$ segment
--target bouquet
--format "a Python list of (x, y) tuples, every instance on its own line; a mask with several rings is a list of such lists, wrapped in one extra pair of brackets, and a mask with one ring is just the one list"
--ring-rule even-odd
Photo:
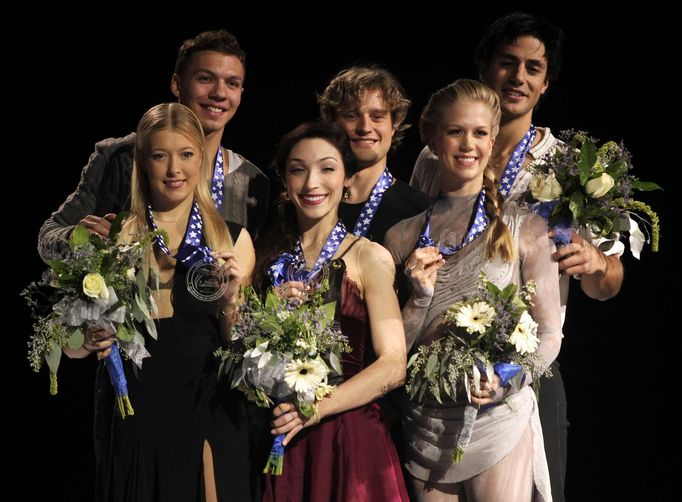
[[(537, 326), (528, 312), (536, 285), (531, 280), (517, 293), (517, 285), (509, 284), (502, 290), (481, 274), (478, 285), (479, 295), (452, 304), (444, 314), (446, 329), (445, 336), (428, 345), (420, 346), (408, 362), (408, 379), (406, 385), (409, 398), (417, 402), (423, 402), (428, 394), (441, 404), (444, 396), (456, 402), (459, 394), (466, 393), (467, 401), (471, 402), (471, 387), (480, 388), (481, 376), (483, 372), (488, 382), (492, 382), (495, 374), (499, 376), (503, 386), (508, 384), (517, 390), (522, 386), (526, 373), (530, 373), (534, 382), (544, 372), (542, 356), (536, 352), (539, 345)], [(465, 408), (462, 429), (459, 433), (452, 461), (460, 462), (471, 437), (479, 409), (469, 404)]]
[(64, 259), (49, 261), (50, 269), (44, 273), (41, 281), (32, 283), (22, 292), (32, 312), (34, 332), (29, 341), (29, 359), (32, 369), (37, 372), (41, 369), (44, 359), (50, 370), (50, 394), (57, 394), (57, 374), (63, 346), (76, 350), (83, 345), (85, 335), (90, 328), (102, 328), (116, 335), (116, 343), (111, 346), (111, 352), (105, 363), (115, 389), (121, 416), (132, 415), (134, 411), (128, 398), (127, 384), (123, 370), (119, 346), (139, 367), (143, 358), (149, 355), (144, 348), (144, 339), (138, 328), (138, 323), (143, 324), (152, 337), (156, 338), (156, 328), (151, 315), (156, 309), (143, 267), (147, 247), (158, 232), (150, 232), (135, 244), (117, 245), (116, 240), (124, 215), (121, 214), (112, 224), (109, 239), (102, 239), (96, 235), (89, 235), (85, 227), (79, 225), (74, 228), (69, 243), (70, 251)]
[[(323, 296), (328, 287), (326, 278), (321, 287), (310, 291), (304, 301), (284, 298), (271, 287), (267, 293), (263, 302), (250, 286), (243, 290), (244, 300), (239, 309), (239, 319), (233, 327), (232, 346), (226, 349), (219, 349), (216, 355), (222, 359), (220, 371), (230, 377), (232, 387), (243, 391), (247, 398), (262, 407), (269, 407), (276, 402), (293, 401), (304, 416), (311, 417), (317, 413), (316, 401), (330, 394), (333, 390), (329, 377), (342, 377), (340, 358), (341, 353), (351, 351), (347, 339), (333, 324), (336, 302), (324, 303)], [(279, 475), (282, 471), (284, 434), (276, 438), (264, 472)]]
[[(571, 232), (570, 227), (587, 229), (595, 239), (600, 239), (600, 249), (606, 251), (617, 243), (622, 232), (629, 232), (630, 248), (633, 255), (638, 258), (645, 241), (649, 242), (640, 229), (640, 223), (647, 233), (647, 224), (651, 229), (651, 251), (658, 251), (659, 223), (657, 215), (649, 206), (632, 198), (632, 190), (650, 191), (661, 188), (655, 183), (640, 181), (629, 173), (632, 168), (631, 157), (624, 145), (610, 141), (597, 148), (596, 141), (583, 132), (563, 131), (560, 136), (569, 146), (557, 148), (554, 154), (542, 162), (530, 168), (532, 174), (529, 202), (536, 203), (531, 207), (548, 220), (549, 224), (555, 231), (557, 244), (566, 245), (570, 240)], [(642, 212), (649, 218), (650, 222), (636, 213)]]

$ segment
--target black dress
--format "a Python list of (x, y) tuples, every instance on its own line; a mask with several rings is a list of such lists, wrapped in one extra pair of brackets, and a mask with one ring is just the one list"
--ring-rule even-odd
[(130, 361), (125, 362), (129, 395), (136, 414), (124, 419), (115, 413), (111, 430), (111, 447), (107, 466), (108, 482), (107, 499), (114, 501), (204, 501), (203, 447), (206, 440), (212, 452), (218, 500), (251, 501), (249, 436), (243, 394), (230, 388), (225, 380), (218, 381), (218, 361), (212, 354), (220, 345), (216, 302), (199, 302), (186, 290), (186, 269), (178, 265), (175, 274), (172, 296), (174, 311), (173, 317), (157, 320), (158, 340), (145, 336), (151, 357), (145, 359), (140, 372), (134, 372)]

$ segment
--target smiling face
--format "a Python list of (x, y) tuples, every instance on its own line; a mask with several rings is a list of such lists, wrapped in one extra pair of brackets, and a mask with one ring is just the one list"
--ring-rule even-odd
[(287, 194), (296, 209), (299, 220), (304, 219), (311, 222), (329, 218), (329, 224), (333, 225), (337, 218), (338, 207), (342, 196), (345, 178), (345, 171), (340, 152), (328, 141), (318, 138), (306, 138), (295, 144), (287, 157), (284, 180)]
[(359, 103), (352, 107), (337, 111), (336, 121), (344, 130), (350, 139), (352, 150), (358, 162), (358, 167), (362, 169), (372, 167), (381, 164), (382, 169), (386, 164), (386, 158), (391, 146), (393, 137), (395, 133), (390, 111), (384, 99), (381, 91), (377, 89), (365, 91), (360, 97)]
[(202, 153), (199, 145), (191, 141), (184, 135), (170, 129), (156, 131), (150, 136), (141, 158), (142, 168), (146, 174), (149, 186), (151, 200), (154, 209), (160, 211), (172, 209), (182, 203), (193, 199), (194, 193), (201, 176)]
[(198, 117), (207, 136), (217, 132), (221, 135), (225, 126), (233, 117), (240, 105), (245, 72), (242, 63), (236, 56), (224, 54), (216, 51), (208, 50), (194, 53), (191, 57), (183, 76), (174, 75), (171, 84), (171, 90), (181, 103), (189, 107)]
[(479, 192), (483, 184), (483, 172), (488, 162), (494, 141), (492, 134), (493, 130), (493, 113), (489, 106), (482, 102), (462, 101), (457, 101), (445, 110), (436, 128), (435, 135), (430, 147), (438, 157), (441, 170), (441, 188), (443, 192), (456, 192), (462, 195), (474, 194)]
[(507, 119), (521, 117), (531, 113), (548, 87), (547, 76), (547, 61), (544, 44), (534, 36), (526, 35), (520, 37), (513, 43), (499, 46), (494, 53), (487, 68), (480, 76), (482, 81), (491, 87), (500, 97), (503, 118)]

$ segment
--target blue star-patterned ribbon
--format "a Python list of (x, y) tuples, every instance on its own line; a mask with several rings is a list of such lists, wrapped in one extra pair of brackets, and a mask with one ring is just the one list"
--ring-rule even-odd
[(394, 183), (394, 178), (386, 166), (381, 176), (373, 188), (368, 199), (362, 209), (356, 222), (352, 233), (359, 237), (365, 237), (385, 192)]
[(224, 162), (222, 151), (222, 147), (219, 147), (214, 167), (213, 177), (211, 183), (211, 196), (217, 209), (220, 211), (223, 204), (224, 198)]
[[(466, 235), (460, 244), (449, 246), (439, 244), (439, 249), (440, 253), (446, 256), (450, 256), (462, 248), (484, 232), (488, 225), (489, 221), (485, 211), (485, 198), (486, 200), (485, 188), (483, 188), (478, 197), (475, 207), (475, 215)], [(426, 223), (423, 231), (420, 235), (417, 242), (416, 248), (421, 248), (434, 246), (435, 242), (430, 235), (430, 221), (433, 209), (433, 204), (428, 210), (426, 216)]]
[[(190, 268), (195, 263), (199, 261), (210, 262), (214, 260), (210, 255), (211, 249), (207, 246), (201, 244), (203, 236), (203, 221), (199, 210), (198, 201), (194, 199), (187, 228), (184, 237), (177, 254), (173, 256), (170, 250), (167, 246), (162, 235), (157, 235), (154, 240), (161, 250), (168, 255), (173, 257)], [(153, 230), (159, 230), (153, 218), (151, 204), (147, 204), (147, 218), (149, 227)]]
[(339, 220), (328, 236), (313, 267), (309, 271), (305, 267), (305, 258), (300, 240), (300, 238), (296, 243), (293, 254), (289, 253), (284, 253), (268, 268), (266, 272), (271, 281), (274, 286), (278, 286), (285, 282), (292, 281), (307, 282), (320, 272), (325, 265), (330, 262), (347, 234), (347, 230), (341, 221)]
[(532, 123), (529, 129), (515, 148), (502, 174), (498, 191), (505, 199), (509, 194), (515, 180), (523, 165), (526, 155), (530, 149), (536, 137), (536, 128)]

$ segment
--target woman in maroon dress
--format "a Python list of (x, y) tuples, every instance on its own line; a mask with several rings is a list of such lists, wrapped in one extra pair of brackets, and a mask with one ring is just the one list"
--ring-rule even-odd
[[(282, 403), (275, 407), (270, 431), (273, 435), (286, 434), (283, 473), (279, 476), (267, 474), (264, 501), (407, 501), (408, 497), (396, 451), (376, 399), (404, 382), (406, 363), (405, 338), (398, 302), (393, 288), (394, 266), (391, 257), (383, 247), (346, 231), (337, 214), (344, 187), (354, 163), (347, 136), (336, 125), (315, 123), (299, 126), (282, 140), (276, 159), (276, 166), (287, 190), (279, 214), (262, 240), (256, 271), (263, 273), (271, 262), (285, 252), (299, 254), (302, 274), (324, 267), (329, 271), (330, 285), (329, 295), (337, 300), (337, 319), (352, 348), (342, 359), (343, 380), (331, 395), (317, 401), (318, 413), (307, 419), (292, 403)], [(306, 287), (305, 282), (284, 282), (281, 288), (287, 296), (299, 296)]]

